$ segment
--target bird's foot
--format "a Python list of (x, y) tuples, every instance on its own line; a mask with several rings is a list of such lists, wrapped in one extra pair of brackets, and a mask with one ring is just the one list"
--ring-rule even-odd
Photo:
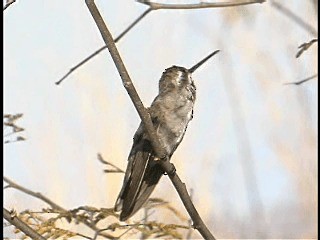
[(170, 163), (170, 170), (166, 172), (164, 172), (164, 176), (165, 175), (173, 176), (176, 172), (176, 169), (174, 165), (175, 164)]

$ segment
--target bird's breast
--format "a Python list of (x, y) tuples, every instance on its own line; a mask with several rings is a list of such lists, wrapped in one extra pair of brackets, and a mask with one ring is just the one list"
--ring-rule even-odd
[(166, 149), (169, 154), (173, 153), (182, 140), (189, 122), (192, 118), (193, 107), (194, 103), (194, 98), (187, 97), (188, 95), (175, 92), (175, 94), (170, 94), (163, 96), (157, 100), (157, 104), (154, 104), (154, 109), (157, 110), (158, 121), (157, 133)]

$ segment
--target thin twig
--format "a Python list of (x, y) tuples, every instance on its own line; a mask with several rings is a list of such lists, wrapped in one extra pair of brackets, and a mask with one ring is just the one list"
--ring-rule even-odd
[[(120, 235), (117, 237), (115, 237), (115, 239), (119, 239), (135, 227), (141, 225), (145, 225), (145, 223), (141, 224), (140, 223), (138, 224), (131, 224), (119, 225), (116, 227), (120, 228), (127, 227), (131, 227), (128, 229)], [(97, 230), (93, 238), (92, 239), (92, 240), (96, 240), (97, 236), (98, 238), (99, 233), (104, 232), (102, 231), (110, 230), (110, 226), (109, 226), (106, 228), (100, 229), (98, 232)], [(137, 222), (140, 222), (144, 220), (144, 218), (139, 221)], [(147, 214), (147, 217), (151, 215), (150, 213), (148, 216)]]
[[(148, 211), (149, 209), (148, 208), (144, 208), (144, 217), (142, 221), (143, 221), (143, 224), (146, 224), (148, 220), (148, 214), (149, 216)], [(141, 234), (140, 240), (144, 240), (148, 237), (147, 236), (143, 231)]]
[(317, 36), (317, 31), (314, 27), (307, 23), (301, 18), (291, 11), (279, 3), (274, 1), (271, 1), (271, 6), (272, 6), (276, 9), (283, 13), (286, 16), (292, 20), (296, 23), (301, 27), (310, 33), (314, 36)]
[(316, 75), (311, 76), (300, 81), (294, 82), (283, 83), (285, 84), (283, 85), (299, 85), (306, 82), (311, 80), (317, 77), (318, 75), (319, 74), (314, 74)]
[(94, 237), (93, 236), (92, 240), (96, 240), (99, 235), (104, 231), (109, 230), (109, 228), (103, 228), (105, 229), (100, 229), (96, 231)]
[(3, 10), (4, 11), (12, 4), (17, 1), (15, 0), (11, 0), (7, 1), (7, 2), (4, 7)]
[(23, 113), (19, 113), (15, 114), (4, 114), (3, 118), (7, 119), (8, 124), (9, 122), (12, 123), (16, 121), (18, 119), (23, 117)]
[(122, 237), (126, 234), (133, 229), (135, 228), (133, 227), (131, 227), (129, 228), (117, 237), (116, 239), (120, 239)]
[(16, 215), (12, 215), (7, 209), (3, 208), (3, 217), (9, 222), (24, 233), (25, 234), (33, 239), (38, 240), (46, 240), (46, 238), (45, 238), (38, 233), (24, 222), (17, 217)]
[[(3, 135), (4, 137), (8, 137), (16, 133), (24, 131), (24, 129), (16, 126), (14, 126), (11, 132), (9, 132)], [(7, 125), (6, 127), (8, 127)]]
[[(104, 46), (100, 48), (90, 55), (77, 64), (73, 67), (59, 80), (54, 84), (58, 85), (65, 79), (73, 72), (91, 59), (107, 48), (107, 47), (105, 44)], [(117, 42), (127, 33), (139, 22), (149, 13), (153, 10), (152, 9), (151, 7), (144, 12), (132, 23), (114, 40), (115, 44)]]
[(102, 155), (99, 153), (98, 152), (97, 157), (98, 159), (101, 163), (112, 166), (112, 167), (116, 169), (114, 170), (107, 170), (109, 169), (104, 170), (104, 172), (111, 173), (125, 173), (124, 171), (110, 162), (107, 161), (103, 159)]
[[(189, 219), (188, 222), (190, 228), (187, 234), (186, 239), (189, 240), (191, 237), (193, 231), (192, 226), (192, 219)], [(193, 194), (193, 190), (191, 187), (190, 192), (190, 197), (192, 201)]]
[(299, 48), (299, 50), (296, 55), (296, 58), (299, 58), (302, 54), (305, 51), (311, 47), (314, 43), (318, 42), (318, 39), (312, 39), (312, 40), (306, 43), (301, 44), (298, 48)]
[(19, 135), (16, 139), (12, 140), (8, 140), (4, 141), (4, 144), (7, 144), (16, 142), (25, 141), (26, 139), (20, 136)]
[(212, 2), (203, 2), (191, 4), (176, 4), (158, 3), (145, 0), (137, 0), (137, 2), (150, 6), (153, 10), (164, 9), (191, 9), (212, 8), (233, 7), (237, 6), (261, 3), (265, 2), (267, 0), (247, 0), (232, 2), (223, 2), (216, 3)]
[(169, 162), (164, 149), (156, 133), (150, 116), (147, 110), (144, 106), (133, 84), (117, 49), (112, 37), (93, 0), (86, 0), (87, 6), (98, 28), (116, 66), (121, 77), (123, 84), (131, 99), (143, 123), (154, 150), (157, 156), (162, 159), (160, 163), (164, 171), (168, 174), (180, 197), (190, 216), (193, 220), (194, 226), (200, 233), (204, 239), (210, 240), (215, 239), (202, 220), (191, 200), (184, 183), (180, 179), (176, 173), (174, 165)]
[[(55, 203), (51, 200), (42, 194), (41, 193), (32, 191), (14, 182), (8, 178), (4, 176), (3, 177), (4, 181), (8, 184), (6, 187), (7, 188), (13, 188), (25, 193), (26, 194), (39, 199), (48, 204), (52, 209), (61, 211), (66, 212), (67, 210)], [(100, 229), (96, 227), (96, 225), (84, 219), (78, 219), (78, 220), (90, 228), (95, 232), (100, 230)], [(106, 238), (113, 238), (113, 236), (109, 234), (102, 233), (98, 234)]]
[[(144, 225), (142, 224), (128, 224), (124, 225), (118, 225), (117, 228), (120, 228), (131, 227), (129, 228), (123, 233), (119, 236), (117, 237), (115, 237), (115, 239), (119, 239), (121, 237), (129, 231), (133, 229), (135, 227), (140, 225)], [(98, 232), (97, 230), (93, 238), (92, 239), (92, 240), (96, 240), (99, 234), (101, 234), (101, 232), (106, 231), (111, 229), (109, 225), (107, 228), (100, 229)]]
[(51, 200), (40, 193), (38, 192), (34, 192), (24, 187), (17, 184), (8, 178), (4, 176), (3, 177), (4, 181), (8, 184), (8, 189), (9, 187), (14, 188), (29, 195), (39, 199), (45, 202), (46, 203), (51, 206), (51, 208), (63, 211), (68, 211), (66, 210), (52, 201)]
[(153, 10), (151, 7), (149, 8), (145, 11), (132, 23), (117, 37), (115, 38), (114, 42), (116, 43), (126, 34), (138, 23), (148, 14)]
[(75, 235), (76, 233), (76, 235), (81, 237), (84, 238), (92, 240), (92, 238), (88, 236), (78, 233), (74, 232)]
[(246, 0), (234, 2), (218, 2), (220, 3), (206, 2), (194, 3), (178, 4), (158, 3), (145, 0), (137, 0), (137, 2), (150, 6), (153, 10), (164, 9), (189, 9), (210, 8), (217, 8), (230, 7), (234, 7), (239, 6), (265, 2), (267, 0)]
[[(267, 0), (245, 0), (241, 2), (236, 2), (214, 3), (210, 3), (188, 4), (163, 4), (146, 1), (138, 0), (138, 2), (144, 4), (149, 5), (149, 8), (144, 12), (131, 24), (116, 38), (114, 40), (115, 44), (116, 43), (139, 22), (149, 13), (153, 10), (164, 9), (189, 9), (210, 8), (214, 8), (229, 7), (245, 5), (265, 2)], [(77, 69), (96, 56), (101, 52), (107, 48), (106, 44), (105, 46), (101, 47), (84, 59), (74, 66), (59, 80), (54, 84), (58, 85), (65, 79), (73, 72)]]

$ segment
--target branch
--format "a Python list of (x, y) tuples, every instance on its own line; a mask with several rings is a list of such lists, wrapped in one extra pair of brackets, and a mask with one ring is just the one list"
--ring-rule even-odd
[(122, 61), (119, 53), (116, 47), (112, 37), (103, 20), (93, 0), (86, 0), (86, 3), (100, 31), (102, 36), (114, 62), (121, 77), (123, 84), (127, 91), (137, 111), (145, 126), (147, 133), (150, 138), (153, 147), (159, 158), (166, 158), (166, 153), (162, 147), (160, 142), (153, 127), (153, 124), (150, 116), (148, 112), (144, 106), (138, 94)]
[[(4, 181), (9, 185), (5, 186), (5, 188), (13, 188), (25, 193), (27, 193), (26, 194), (39, 199), (48, 204), (53, 209), (66, 212), (67, 210), (55, 203), (51, 200), (42, 194), (41, 193), (32, 191), (20, 185), (19, 185), (8, 178), (4, 176), (3, 177)], [(95, 232), (100, 230), (100, 229), (96, 227), (96, 225), (84, 219), (78, 219), (79, 222), (81, 222), (90, 228)], [(103, 233), (99, 233), (99, 235), (100, 235), (107, 238), (113, 238), (113, 236), (108, 234)]]
[[(114, 40), (115, 44), (116, 43), (139, 22), (148, 14), (153, 10), (164, 9), (191, 9), (208, 8), (231, 7), (258, 3), (262, 3), (267, 0), (244, 0), (241, 2), (236, 2), (214, 3), (210, 3), (188, 4), (163, 4), (151, 2), (150, 1), (138, 0), (138, 2), (149, 6), (149, 8), (144, 12), (131, 24), (116, 38)], [(105, 45), (101, 47), (74, 66), (61, 78), (54, 84), (58, 85), (71, 74), (91, 59), (97, 55), (108, 47)]]
[(146, 131), (152, 144), (154, 150), (157, 156), (161, 159), (161, 165), (164, 170), (168, 174), (180, 197), (189, 214), (194, 222), (193, 226), (199, 231), (203, 238), (209, 240), (215, 239), (206, 226), (203, 222), (200, 216), (194, 206), (191, 200), (184, 183), (179, 178), (175, 171), (174, 165), (169, 162), (164, 149), (161, 144), (154, 129), (152, 121), (150, 116), (147, 110), (143, 105), (139, 96), (132, 82), (113, 40), (113, 39), (94, 2), (94, 0), (86, 0), (87, 6), (98, 28), (116, 66), (121, 77), (123, 84), (131, 99), (144, 125)]
[(24, 187), (17, 184), (8, 178), (4, 176), (3, 177), (4, 181), (9, 184), (5, 187), (8, 188), (14, 188), (29, 195), (39, 199), (43, 201), (49, 205), (51, 206), (51, 208), (63, 211), (68, 211), (66, 210), (52, 201), (51, 200), (40, 193), (38, 192), (34, 192)]
[[(73, 67), (59, 80), (54, 84), (58, 85), (65, 79), (73, 72), (91, 59), (107, 48), (107, 47), (105, 44), (104, 46), (100, 48)], [(149, 8), (144, 12), (132, 23), (114, 40), (115, 44), (117, 42), (127, 33), (139, 22), (149, 13), (152, 11), (152, 8)]]
[(46, 238), (45, 238), (39, 234), (16, 216), (11, 214), (7, 209), (3, 208), (3, 215), (4, 219), (5, 219), (28, 236), (36, 240), (46, 240)]
[(7, 144), (21, 141), (25, 141), (26, 139), (23, 137), (19, 136), (17, 137), (13, 140), (8, 140), (4, 141), (4, 144)]
[(17, 1), (15, 0), (7, 0), (7, 1), (3, 9), (4, 12), (9, 6), (15, 2)]
[(319, 75), (318, 74), (314, 74), (316, 75), (311, 76), (300, 81), (294, 82), (284, 83), (284, 85), (299, 85), (315, 78)]
[(19, 113), (17, 114), (6, 114), (3, 116), (4, 120), (3, 123), (4, 127), (5, 128), (3, 129), (8, 131), (4, 131), (4, 136), (3, 134), (4, 140), (4, 144), (6, 144), (20, 141), (24, 141), (26, 140), (24, 137), (20, 136), (16, 136), (15, 139), (11, 139), (5, 140), (10, 136), (15, 135), (19, 132), (23, 132), (25, 129), (21, 127), (18, 126), (15, 122), (23, 116), (23, 114)]
[(276, 1), (271, 1), (271, 6), (275, 7), (275, 8), (281, 12), (296, 23), (304, 29), (308, 31), (310, 33), (315, 36), (317, 36), (317, 31), (314, 27), (307, 23), (302, 19), (294, 13), (279, 3), (275, 2)]
[(302, 54), (305, 51), (309, 48), (316, 42), (318, 42), (318, 39), (312, 39), (312, 40), (306, 43), (301, 44), (298, 48), (299, 50), (296, 55), (296, 58), (299, 58)]
[(108, 166), (109, 165), (113, 167), (115, 169), (105, 169), (104, 172), (109, 173), (126, 173), (123, 170), (111, 163), (103, 159), (102, 155), (99, 152), (97, 156), (99, 161), (104, 164)]
[(210, 8), (214, 8), (231, 7), (245, 5), (260, 3), (262, 3), (266, 1), (267, 0), (246, 0), (234, 2), (213, 3), (209, 2), (203, 2), (192, 4), (175, 4), (157, 3), (146, 0), (137, 0), (137, 2), (150, 6), (153, 10), (164, 9), (193, 9)]
[[(190, 228), (186, 236), (186, 239), (189, 240), (191, 239), (191, 236), (193, 231), (191, 227), (192, 227), (192, 219), (189, 219), (188, 222)], [(192, 201), (193, 194), (193, 190), (191, 187), (190, 192), (190, 198)]]

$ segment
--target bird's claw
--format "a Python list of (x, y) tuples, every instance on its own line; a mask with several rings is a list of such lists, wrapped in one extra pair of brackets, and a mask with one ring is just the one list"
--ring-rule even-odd
[(169, 171), (168, 172), (164, 172), (164, 176), (165, 175), (173, 176), (176, 172), (176, 169), (174, 165), (175, 164), (170, 163), (171, 165), (171, 167)]

